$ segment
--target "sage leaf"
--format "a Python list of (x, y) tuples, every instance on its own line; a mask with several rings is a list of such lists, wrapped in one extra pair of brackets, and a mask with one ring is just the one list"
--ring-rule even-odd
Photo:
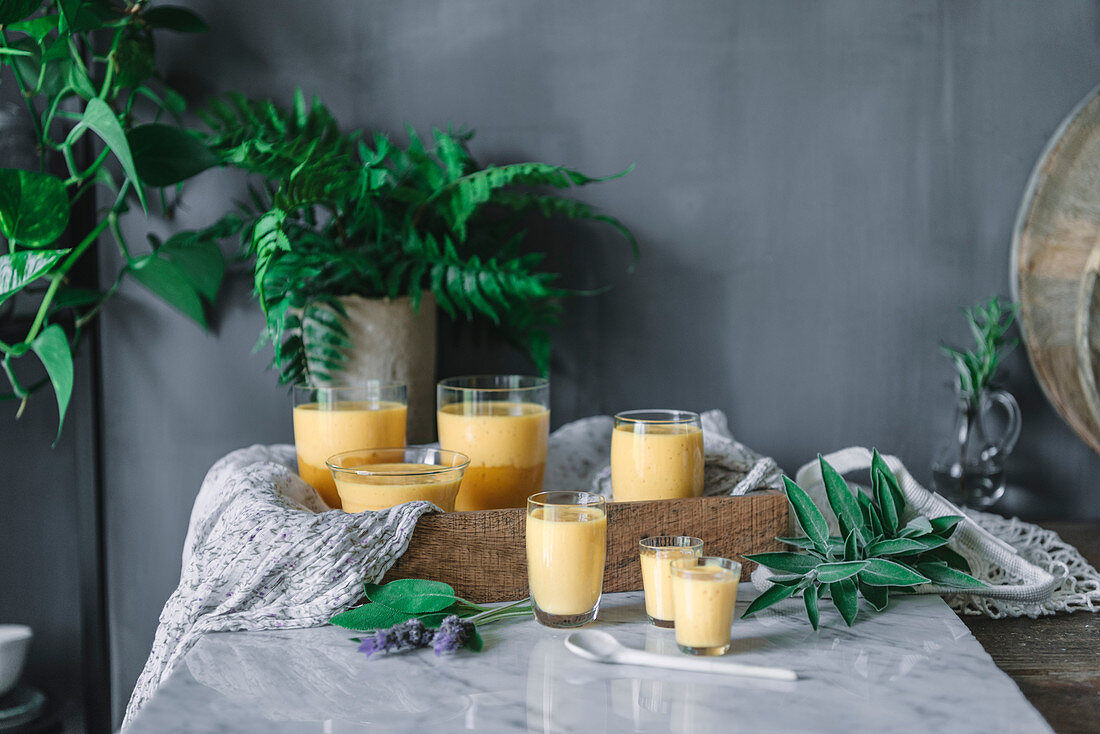
[(872, 586), (912, 586), (928, 582), (928, 579), (907, 566), (897, 562), (881, 558), (873, 558), (865, 561), (866, 567), (861, 570), (858, 575), (859, 580), (865, 584)]
[(884, 540), (873, 543), (866, 548), (867, 556), (874, 557), (910, 554), (915, 553), (919, 553), (927, 549), (924, 544), (913, 539), (907, 538), (897, 538)]
[(872, 482), (875, 501), (881, 515), (884, 533), (889, 536), (893, 536), (898, 531), (899, 514), (894, 499), (893, 494), (889, 488), (888, 481), (883, 473), (877, 469), (873, 471)]
[(799, 525), (816, 548), (824, 552), (828, 550), (829, 535), (827, 521), (804, 490), (784, 475), (784, 483), (787, 496)]
[(900, 486), (899, 482), (896, 476), (878, 452), (877, 449), (873, 449), (872, 462), (872, 474), (876, 469), (880, 471), (886, 480), (896, 508), (899, 517), (904, 514), (906, 504)]
[(847, 626), (851, 627), (858, 613), (858, 597), (856, 591), (856, 582), (851, 578), (847, 578), (829, 585), (832, 601), (840, 613)]
[(775, 539), (787, 545), (791, 545), (803, 549), (808, 549), (813, 548), (813, 543), (808, 537), (778, 537)]
[(752, 602), (743, 614), (741, 618), (746, 618), (791, 596), (799, 590), (799, 585), (788, 586), (778, 585), (772, 585)]
[(867, 520), (867, 526), (870, 530), (871, 537), (877, 537), (883, 535), (883, 525), (879, 511), (874, 505), (870, 497), (861, 492), (858, 495), (857, 500)]
[(858, 587), (861, 594), (876, 611), (881, 611), (886, 608), (889, 598), (889, 587), (885, 586), (873, 586), (860, 581)]
[(903, 537), (911, 537), (929, 534), (933, 532), (933, 528), (927, 517), (919, 516), (910, 521), (904, 526), (899, 534)]
[(38, 357), (45, 368), (54, 390), (59, 412), (58, 432), (55, 442), (60, 436), (67, 407), (71, 397), (73, 385), (73, 360), (67, 337), (62, 327), (57, 324), (51, 324), (41, 331), (30, 344), (30, 348)]
[(450, 585), (443, 582), (420, 579), (399, 579), (371, 590), (367, 597), (372, 601), (386, 606), (397, 611), (409, 614), (416, 614), (442, 611), (456, 602), (454, 590)]
[(388, 628), (412, 618), (417, 615), (401, 613), (381, 604), (367, 603), (341, 613), (334, 616), (329, 620), (331, 624), (354, 630), (365, 631)]
[(861, 560), (859, 548), (862, 544), (862, 537), (858, 528), (853, 528), (846, 539), (844, 547), (844, 559), (850, 561)]
[(917, 569), (934, 583), (954, 588), (965, 589), (977, 589), (989, 587), (987, 583), (955, 569), (942, 562), (925, 562), (917, 564)]
[(484, 642), (479, 632), (475, 627), (471, 636), (466, 640), (465, 647), (473, 652), (481, 652), (484, 648)]
[(789, 552), (770, 552), (747, 555), (743, 557), (775, 571), (801, 574), (810, 571), (821, 563), (818, 559), (805, 554)]
[(819, 454), (818, 459), (829, 504), (838, 521), (842, 536), (846, 536), (854, 529), (860, 528), (863, 524), (860, 509), (857, 501), (841, 475)]
[(950, 567), (968, 574), (972, 571), (967, 559), (949, 547), (945, 546), (928, 552), (922, 555), (922, 559), (945, 562)]
[(831, 584), (854, 576), (863, 570), (868, 566), (869, 561), (852, 561), (829, 563), (823, 563), (817, 567), (817, 577), (820, 582)]
[(64, 231), (69, 219), (69, 203), (64, 183), (61, 179), (49, 174), (17, 169), (1, 168), (0, 173), (0, 231), (9, 239), (29, 247), (40, 247), (54, 242)]
[(931, 519), (930, 524), (932, 529), (931, 532), (948, 540), (953, 535), (958, 525), (964, 518), (958, 515), (949, 515)]
[(803, 595), (804, 603), (806, 608), (807, 616), (814, 630), (818, 630), (819, 622), (818, 595), (818, 586), (815, 584), (810, 584), (804, 591)]

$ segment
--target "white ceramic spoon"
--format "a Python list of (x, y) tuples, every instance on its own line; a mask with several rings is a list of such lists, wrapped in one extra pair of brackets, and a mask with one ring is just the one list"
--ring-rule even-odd
[(566, 648), (580, 657), (602, 663), (636, 665), (660, 668), (788, 681), (797, 680), (798, 676), (793, 670), (749, 665), (732, 662), (666, 655), (628, 648), (622, 645), (609, 633), (597, 630), (582, 630), (570, 634), (565, 641)]

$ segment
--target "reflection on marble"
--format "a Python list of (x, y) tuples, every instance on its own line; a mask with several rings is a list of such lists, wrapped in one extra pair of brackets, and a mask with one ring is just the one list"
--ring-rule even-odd
[[(538, 734), (644, 732), (872, 732), (917, 730), (1012, 733), (1049, 732), (1049, 727), (938, 596), (898, 599), (883, 615), (866, 615), (850, 630), (828, 604), (822, 606), (822, 630), (816, 634), (805, 621), (801, 601), (789, 601), (750, 620), (735, 620), (732, 656), (741, 662), (794, 668), (802, 677), (798, 682), (776, 682), (593, 663), (573, 656), (562, 645), (566, 633), (543, 628), (530, 620), (487, 627), (485, 652), (437, 660), (430, 651), (373, 659), (357, 653), (347, 631), (333, 627), (267, 632), (210, 634), (201, 640), (134, 721), (127, 734), (154, 732), (316, 732), (320, 734), (364, 734), (368, 732), (465, 731)], [(646, 622), (641, 593), (605, 595), (598, 624), (626, 645), (678, 656), (672, 630), (659, 630)], [(754, 597), (752, 589), (743, 589), (740, 610)]]

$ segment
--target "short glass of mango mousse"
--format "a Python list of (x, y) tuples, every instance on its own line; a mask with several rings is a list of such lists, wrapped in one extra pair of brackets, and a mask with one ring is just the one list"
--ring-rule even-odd
[(452, 512), (461, 481), (469, 462), (468, 456), (457, 452), (423, 447), (402, 447), (398, 448), (362, 449), (338, 454), (329, 458), (327, 465), (331, 472), (344, 511), (350, 513), (379, 510), (414, 501), (423, 500), (431, 502), (445, 512)]
[(406, 386), (402, 383), (372, 380), (345, 386), (295, 386), (294, 391), (293, 425), (300, 477), (315, 489), (329, 507), (340, 508), (341, 504), (332, 475), (326, 463), (329, 457), (339, 453), (364, 448), (404, 446), (406, 442), (406, 423), (407, 409)]
[(634, 410), (615, 414), (611, 445), (611, 475), (613, 498), (615, 502), (684, 498), (702, 496), (704, 476), (704, 450), (700, 416), (695, 412), (674, 410)]
[(741, 563), (726, 558), (704, 557), (675, 560), (671, 565), (673, 606), (675, 614), (675, 636), (678, 645), (683, 652), (698, 655), (723, 655), (730, 649), (731, 629), (741, 568)]
[(656, 626), (664, 628), (673, 628), (675, 618), (672, 592), (671, 565), (673, 561), (685, 558), (698, 558), (702, 555), (703, 543), (701, 539), (689, 536), (657, 536), (644, 538), (640, 543), (640, 559), (646, 610), (649, 619)]
[(605, 500), (602, 496), (586, 492), (555, 491), (535, 494), (527, 499), (526, 534), (527, 570), (534, 614), (537, 621), (549, 627), (565, 628), (585, 625), (596, 618), (601, 597), (607, 546), (607, 524)]
[(456, 501), (456, 510), (461, 511), (524, 507), (527, 497), (542, 489), (550, 422), (548, 379), (515, 375), (482, 375), (450, 378), (440, 381), (437, 386), (437, 420), (440, 447), (466, 454), (472, 459)]

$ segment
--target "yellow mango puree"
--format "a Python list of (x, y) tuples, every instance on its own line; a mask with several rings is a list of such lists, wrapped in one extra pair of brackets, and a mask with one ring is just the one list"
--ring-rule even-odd
[(331, 473), (326, 464), (327, 459), (338, 453), (359, 449), (404, 446), (406, 441), (406, 405), (395, 402), (339, 401), (332, 403), (308, 403), (294, 407), (293, 420), (299, 472), (300, 476), (315, 489), (329, 507), (340, 508), (341, 502)]
[(672, 593), (675, 612), (675, 636), (678, 644), (695, 648), (719, 648), (729, 644), (739, 578), (731, 570), (716, 566), (693, 566), (686, 576), (678, 574), (672, 576)]
[(500, 401), (479, 403), (454, 403), (444, 406), (437, 413), (440, 447), (466, 454), (470, 459), (455, 505), (457, 511), (511, 508), (525, 506), (526, 497), (541, 491), (545, 466), (549, 427), (549, 409), (539, 404)]
[(345, 512), (354, 513), (384, 509), (408, 502), (420, 500), (430, 501), (446, 512), (452, 512), (461, 479), (457, 469), (433, 474), (423, 474), (425, 470), (444, 468), (415, 463), (364, 464), (353, 468), (378, 472), (393, 473), (382, 475), (361, 475), (344, 472), (336, 474), (335, 484)]
[(703, 489), (704, 466), (703, 437), (701, 428), (691, 425), (645, 425), (643, 430), (633, 430), (637, 427), (626, 423), (613, 429), (611, 449), (612, 487), (614, 501), (627, 501), (668, 499), (701, 496)]
[(573, 615), (586, 613), (594, 607), (601, 595), (607, 542), (607, 525), (605, 512), (599, 508), (547, 506), (536, 508), (526, 516), (526, 541), (529, 583), (533, 601), (544, 612), (557, 615)]

